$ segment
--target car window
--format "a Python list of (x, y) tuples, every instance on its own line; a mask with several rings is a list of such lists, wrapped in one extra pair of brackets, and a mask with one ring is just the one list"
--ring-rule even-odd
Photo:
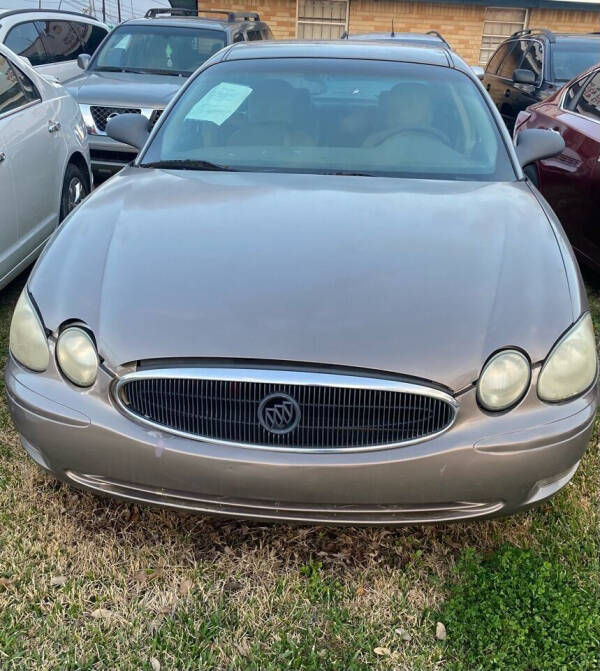
[(244, 35), (241, 33), (239, 32), (235, 34), (233, 38), (233, 43), (237, 43), (245, 41)]
[(11, 63), (11, 66), (20, 84), (24, 91), (28, 101), (29, 102), (36, 100), (41, 100), (41, 96), (37, 88), (30, 78), (25, 75), (14, 63)]
[(190, 74), (212, 55), (225, 46), (225, 31), (200, 28), (158, 26), (154, 25), (123, 25), (112, 32), (97, 51), (90, 68), (94, 70), (116, 70), (173, 75)]
[(533, 72), (536, 78), (536, 84), (540, 84), (542, 80), (543, 58), (543, 46), (539, 41), (531, 40), (524, 54), (519, 67), (526, 70)]
[(479, 90), (468, 76), (457, 70), (421, 64), (344, 59), (284, 58), (222, 62), (201, 73), (186, 90), (164, 122), (142, 162), (190, 160), (206, 161), (239, 169), (289, 172), (336, 173), (480, 180), (515, 180), (515, 174), (497, 125)]
[(249, 41), (253, 41), (262, 40), (262, 36), (261, 32), (257, 29), (249, 29), (251, 30), (247, 30), (247, 40)]
[(512, 80), (514, 70), (518, 68), (523, 52), (522, 48), (518, 44), (518, 42), (512, 42), (508, 51), (499, 68), (497, 74), (501, 77)]
[(486, 69), (486, 73), (491, 74), (496, 74), (499, 65), (506, 55), (511, 45), (507, 43), (500, 46), (491, 58), (487, 65)]
[(13, 69), (7, 59), (0, 54), (0, 115), (16, 110), (29, 102), (25, 93)]
[(579, 39), (563, 40), (557, 39), (550, 52), (553, 76), (556, 81), (568, 81), (577, 75), (600, 61), (600, 39)]
[(573, 110), (574, 106), (578, 102), (579, 96), (582, 90), (586, 83), (589, 79), (590, 75), (583, 77), (570, 86), (566, 91), (564, 100), (563, 107), (568, 110)]
[(108, 31), (102, 27), (91, 24), (79, 22), (71, 22), (71, 26), (78, 37), (80, 42), (80, 53), (84, 53), (92, 55), (106, 36)]
[(49, 59), (44, 47), (41, 37), (34, 22), (29, 22), (21, 23), (9, 30), (4, 42), (8, 48), (18, 55), (28, 58), (32, 65), (36, 66), (47, 63)]
[(574, 106), (574, 111), (585, 116), (596, 120), (600, 120), (600, 72), (596, 72), (588, 81)]
[(43, 43), (48, 54), (51, 62), (59, 62), (73, 60), (82, 52), (79, 37), (71, 22), (63, 20), (46, 20), (36, 22), (42, 34)]

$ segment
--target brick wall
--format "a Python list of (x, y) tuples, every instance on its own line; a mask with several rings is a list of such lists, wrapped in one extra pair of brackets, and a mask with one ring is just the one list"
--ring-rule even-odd
[(198, 9), (227, 9), (235, 11), (247, 10), (259, 12), (261, 19), (268, 23), (276, 39), (293, 39), (296, 35), (296, 0), (198, 0)]
[(350, 9), (349, 28), (350, 32), (386, 32), (391, 30), (392, 18), (396, 32), (426, 32), (430, 30), (436, 30), (444, 36), (458, 53), (470, 63), (478, 63), (483, 25), (484, 7), (473, 5), (404, 2), (393, 0), (350, 0)]
[(529, 16), (529, 26), (535, 28), (547, 28), (556, 32), (587, 32), (600, 31), (600, 12), (561, 10), (537, 9), (531, 9)]
[[(350, 0), (349, 19), (349, 32), (385, 32), (391, 30), (392, 18), (396, 32), (425, 32), (429, 30), (437, 30), (447, 39), (455, 50), (470, 64), (478, 64), (483, 28), (484, 7), (479, 5), (407, 2), (396, 0)], [(296, 37), (296, 0), (235, 0), (231, 2), (220, 0), (197, 0), (200, 9), (222, 9), (225, 5), (229, 9), (258, 11), (263, 19), (269, 23), (276, 39), (292, 39)], [(600, 31), (600, 12), (562, 10), (532, 9), (530, 13), (529, 26), (539, 28), (544, 27), (559, 32), (581, 32)], [(490, 7), (495, 5), (490, 0)]]

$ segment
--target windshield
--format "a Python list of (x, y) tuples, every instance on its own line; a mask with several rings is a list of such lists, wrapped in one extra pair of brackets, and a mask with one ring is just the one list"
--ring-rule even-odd
[(455, 70), (434, 66), (393, 62), (340, 59), (288, 58), (229, 61), (208, 68), (191, 83), (165, 120), (143, 158), (141, 165), (162, 162), (187, 161), (186, 167), (193, 169), (192, 161), (201, 161), (230, 169), (423, 177), (449, 179), (514, 180), (515, 174), (496, 124), (480, 92), (467, 76)]
[(145, 25), (132, 25), (118, 28), (111, 33), (95, 56), (91, 69), (103, 71), (125, 71), (156, 73), (174, 75), (190, 75), (206, 60), (213, 54), (225, 46), (225, 31), (198, 28)]
[(583, 40), (562, 41), (558, 40), (553, 46), (552, 52), (553, 68), (554, 78), (558, 81), (568, 81), (577, 75), (600, 61), (600, 39), (591, 39)]

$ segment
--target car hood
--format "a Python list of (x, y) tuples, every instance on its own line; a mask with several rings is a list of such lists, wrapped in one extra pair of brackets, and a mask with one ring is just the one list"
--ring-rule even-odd
[(113, 106), (164, 108), (173, 96), (186, 81), (185, 77), (161, 75), (130, 73), (117, 73), (97, 72), (90, 70), (63, 84), (78, 102), (83, 104)]
[(565, 268), (554, 229), (527, 184), (255, 173), (176, 172), (130, 167), (103, 185), (69, 218), (42, 255), (29, 284), (47, 327), (55, 332), (65, 320), (81, 319), (94, 331), (100, 354), (112, 367), (138, 360), (168, 358), (235, 358), (361, 367), (435, 381), (457, 392), (474, 381), (491, 352), (510, 345), (523, 348), (536, 363), (575, 318)]

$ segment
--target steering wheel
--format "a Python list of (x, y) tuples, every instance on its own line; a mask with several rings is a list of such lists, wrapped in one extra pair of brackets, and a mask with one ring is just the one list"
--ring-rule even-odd
[(434, 128), (428, 128), (430, 129), (413, 127), (414, 128), (405, 128), (392, 131), (386, 135), (378, 142), (373, 146), (379, 146), (397, 135), (408, 134), (419, 134), (429, 136), (439, 140), (449, 147), (451, 147), (451, 143), (444, 133)]

